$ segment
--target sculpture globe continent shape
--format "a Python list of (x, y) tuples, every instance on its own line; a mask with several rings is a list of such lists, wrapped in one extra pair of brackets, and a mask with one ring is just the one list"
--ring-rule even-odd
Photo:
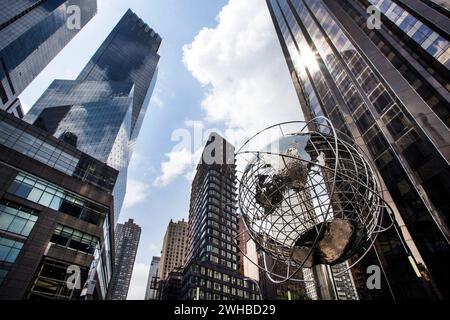
[(239, 206), (250, 235), (260, 248), (276, 262), (285, 264), (294, 270), (285, 275), (285, 280), (292, 278), (298, 270), (321, 264), (334, 265), (344, 262), (358, 253), (363, 255), (369, 250), (382, 228), (383, 210), (388, 208), (382, 198), (378, 180), (371, 166), (359, 149), (338, 135), (330, 123), (318, 125), (318, 131), (307, 130), (308, 124), (303, 124), (300, 130), (285, 134), (281, 124), (270, 128), (280, 127), (282, 135), (264, 149), (255, 151), (250, 149), (248, 141), (237, 153), (238, 160), (245, 161), (245, 167), (239, 179)]

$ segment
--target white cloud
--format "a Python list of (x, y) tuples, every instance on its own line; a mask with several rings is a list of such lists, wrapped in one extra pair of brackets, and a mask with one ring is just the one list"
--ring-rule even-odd
[(184, 177), (186, 178), (189, 183), (192, 183), (195, 177), (196, 173), (196, 167), (194, 166), (186, 173), (185, 173)]
[(204, 127), (204, 123), (202, 121), (194, 120), (187, 120), (184, 122), (184, 126), (187, 128), (194, 128), (203, 129)]
[(207, 88), (207, 93), (202, 103), (202, 107), (206, 114), (206, 120), (214, 122), (224, 122), (229, 133), (236, 130), (254, 131), (279, 122), (289, 120), (303, 119), (299, 104), (275, 30), (267, 8), (261, 0), (230, 0), (218, 16), (218, 24), (216, 28), (205, 28), (197, 35), (192, 43), (184, 47), (184, 63), (198, 81)]
[[(204, 121), (185, 121), (184, 127), (203, 131), (216, 123), (224, 125), (224, 135), (226, 139), (237, 146), (241, 145), (245, 138), (268, 126), (279, 122), (303, 119), (297, 96), (267, 7), (262, 0), (230, 0), (217, 17), (218, 25), (214, 28), (203, 28), (197, 35), (192, 43), (184, 46), (183, 62), (190, 72), (205, 87), (205, 96), (201, 104), (205, 117)], [(195, 165), (199, 160), (203, 146), (206, 141), (202, 141), (202, 147), (196, 145), (194, 153), (184, 150), (177, 149), (166, 155), (168, 160), (161, 165), (162, 174), (156, 181), (155, 185), (166, 186), (179, 176), (183, 176), (191, 182), (195, 173)]]
[(150, 268), (150, 266), (143, 263), (135, 263), (133, 270), (132, 278), (131, 279), (128, 293), (127, 300), (144, 300), (145, 298), (146, 287)]
[(127, 183), (127, 190), (124, 202), (123, 209), (128, 209), (137, 205), (145, 201), (150, 195), (150, 190), (151, 186), (144, 182), (132, 179), (129, 179)]
[(169, 159), (161, 164), (161, 170), (162, 174), (155, 180), (154, 185), (160, 187), (164, 187), (170, 184), (173, 180), (179, 176), (184, 174), (194, 166), (199, 160), (201, 149), (193, 153), (184, 148), (179, 151), (173, 151), (165, 155)]
[(162, 99), (162, 90), (159, 84), (158, 86), (158, 83), (160, 82), (157, 82), (157, 84), (155, 88), (151, 98), (151, 102), (150, 102), (152, 105), (157, 107), (160, 108), (164, 107), (164, 103)]

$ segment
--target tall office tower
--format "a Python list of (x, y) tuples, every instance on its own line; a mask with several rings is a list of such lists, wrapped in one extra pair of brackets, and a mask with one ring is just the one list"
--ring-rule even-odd
[(97, 12), (97, 0), (49, 0), (45, 1), (33, 0), (0, 0), (0, 109), (14, 114), (19, 117), (24, 117), (18, 96), (81, 29), (88, 23)]
[(133, 219), (130, 219), (123, 224), (117, 224), (115, 230), (115, 271), (111, 283), (112, 290), (111, 294), (112, 300), (126, 300), (134, 266), (134, 264), (138, 248), (141, 232), (141, 227), (135, 224)]
[[(109, 297), (110, 281), (113, 270), (111, 244), (113, 233), (113, 201), (112, 192), (118, 171), (85, 154), (68, 144), (0, 109), (0, 300), (18, 300), (22, 299), (43, 300), (53, 299), (58, 300), (85, 299), (81, 289), (87, 281), (89, 272), (92, 265), (96, 266), (96, 274), (92, 272), (89, 279), (96, 280), (86, 293), (93, 299), (105, 299)], [(80, 281), (73, 281), (79, 277)]]
[(246, 278), (238, 272), (238, 248), (237, 244), (238, 228), (238, 217), (236, 211), (237, 198), (236, 189), (236, 170), (233, 146), (214, 132), (209, 138), (197, 168), (195, 177), (192, 184), (188, 229), (188, 243), (186, 251), (186, 261), (182, 287), (183, 299), (188, 300), (196, 299), (205, 300), (213, 300), (246, 299), (255, 300), (259, 298), (257, 286), (252, 280)]
[(160, 257), (153, 257), (151, 263), (149, 273), (146, 290), (145, 296), (145, 300), (153, 300), (158, 298), (157, 296), (157, 292), (155, 289), (158, 281), (158, 277), (160, 265)]
[[(450, 283), (449, 209), (450, 205), (450, 145), (449, 71), (450, 65), (449, 16), (438, 10), (429, 1), (379, 0), (266, 0), (300, 100), (306, 120), (326, 115), (343, 136), (347, 135), (370, 157), (382, 180), (383, 196), (394, 211), (396, 228), (380, 234), (374, 248), (361, 262), (361, 269), (367, 280), (367, 268), (372, 265), (381, 266), (382, 290), (360, 288), (359, 295), (365, 299), (386, 298), (399, 299), (449, 297)], [(384, 220), (386, 227), (391, 223), (386, 214)], [(404, 242), (398, 234), (403, 234)]]
[(162, 39), (147, 25), (130, 10), (123, 17), (98, 50), (76, 80), (55, 80), (26, 116), (25, 120), (73, 144), (80, 150), (118, 170), (119, 176), (114, 191), (115, 213), (115, 221), (118, 221), (126, 190), (127, 170), (135, 141), (139, 133), (156, 81), (157, 67), (159, 60), (158, 52)]
[(161, 253), (161, 257), (160, 266), (159, 270), (158, 277), (162, 280), (166, 279), (170, 272), (171, 272), (177, 268), (183, 267), (185, 255), (185, 250), (187, 239), (187, 230), (188, 224), (183, 220), (178, 222), (174, 222), (171, 220), (168, 226), (164, 237), (163, 246)]

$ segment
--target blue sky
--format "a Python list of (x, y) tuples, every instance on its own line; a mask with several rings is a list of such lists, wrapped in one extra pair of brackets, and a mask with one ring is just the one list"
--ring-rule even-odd
[(197, 139), (181, 146), (175, 137), (188, 133), (204, 136), (208, 129), (217, 129), (230, 141), (277, 122), (302, 118), (295, 92), (264, 0), (99, 0), (98, 14), (34, 81), (20, 97), (26, 112), (54, 79), (74, 79), (129, 7), (163, 37), (163, 44), (160, 51), (161, 57), (158, 82), (144, 122), (130, 167), (127, 195), (119, 223), (132, 218), (142, 227), (142, 234), (128, 299), (143, 299), (151, 257), (159, 256), (165, 231), (170, 219), (178, 220), (188, 218), (191, 177), (204, 139)]

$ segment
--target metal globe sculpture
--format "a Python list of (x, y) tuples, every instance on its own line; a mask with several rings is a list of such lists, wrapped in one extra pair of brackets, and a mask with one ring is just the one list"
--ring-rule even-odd
[[(310, 268), (318, 264), (334, 265), (344, 262), (358, 253), (363, 255), (369, 250), (376, 238), (377, 234), (384, 230), (381, 226), (383, 210), (387, 207), (381, 196), (382, 193), (375, 173), (361, 151), (336, 131), (327, 119), (319, 118), (310, 123), (294, 122), (276, 125), (261, 132), (247, 142), (237, 153), (237, 160), (244, 168), (239, 177), (239, 206), (250, 236), (273, 261), (285, 265), (286, 275), (275, 274), (278, 278), (286, 281), (292, 279), (301, 268)], [(263, 149), (254, 150), (250, 147), (252, 140), (264, 133), (268, 133), (272, 129), (279, 130), (279, 137)], [(263, 270), (269, 273), (275, 273), (264, 265)]]

